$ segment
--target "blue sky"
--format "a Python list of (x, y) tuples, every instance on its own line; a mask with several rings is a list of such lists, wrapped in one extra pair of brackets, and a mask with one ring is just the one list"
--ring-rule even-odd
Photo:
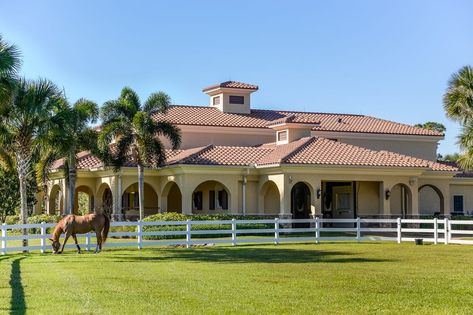
[(124, 85), (132, 86), (143, 99), (153, 91), (166, 90), (176, 104), (206, 105), (209, 99), (200, 91), (205, 86), (227, 80), (235, 80), (258, 84), (261, 89), (252, 96), (253, 107), (265, 108), (364, 114), (411, 124), (428, 121), (443, 122), (447, 127), (446, 140), (441, 143), (439, 152), (446, 153), (457, 151), (455, 144), (459, 126), (445, 118), (442, 107), (442, 96), (451, 73), (468, 64), (473, 64), (473, 1), (246, 1), (53, 1), (20, 1), (0, 0), (0, 34), (20, 47), (24, 57), (23, 74), (29, 78), (46, 77), (63, 87), (71, 101), (85, 97), (100, 103), (116, 97)]

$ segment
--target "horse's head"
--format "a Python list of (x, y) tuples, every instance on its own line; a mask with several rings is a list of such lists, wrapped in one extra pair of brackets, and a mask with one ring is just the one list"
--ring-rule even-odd
[(60, 242), (57, 240), (55, 240), (51, 238), (49, 240), (52, 242), (53, 254), (57, 254), (59, 250), (60, 246)]

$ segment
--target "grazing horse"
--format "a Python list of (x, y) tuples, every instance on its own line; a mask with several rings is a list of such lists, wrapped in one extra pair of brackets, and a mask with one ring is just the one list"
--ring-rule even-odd
[[(81, 250), (77, 240), (76, 234), (83, 234), (95, 230), (97, 242), (95, 253), (99, 253), (102, 248), (102, 244), (106, 241), (110, 226), (110, 219), (104, 214), (91, 213), (83, 216), (71, 215), (66, 216), (59, 221), (54, 230), (50, 239), (53, 249), (53, 254), (62, 253), (69, 237), (72, 236), (78, 249), (78, 253), (80, 254)], [(66, 233), (62, 247), (59, 241), (59, 239), (62, 233)]]

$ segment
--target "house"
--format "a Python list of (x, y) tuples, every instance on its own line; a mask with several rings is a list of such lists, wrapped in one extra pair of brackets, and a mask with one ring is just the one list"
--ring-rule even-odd
[[(203, 90), (209, 97), (209, 106), (173, 105), (166, 114), (155, 114), (154, 119), (169, 121), (179, 126), (183, 135), (182, 147), (178, 150), (167, 150), (167, 164), (159, 169), (146, 169), (145, 174), (145, 215), (161, 212), (180, 212), (188, 214), (220, 213), (305, 218), (320, 216), (335, 218), (372, 217), (415, 217), (473, 210), (473, 177), (461, 172), (454, 166), (436, 161), (438, 142), (444, 138), (443, 134), (433, 131), (363, 115), (254, 109), (250, 96), (259, 89), (257, 85), (229, 81), (208, 87)], [(103, 163), (87, 151), (77, 155), (78, 166), (76, 194), (84, 194), (88, 196), (90, 210), (110, 209), (115, 218), (136, 218), (138, 214), (137, 181), (137, 170), (131, 163), (116, 173), (104, 167)], [(63, 161), (56, 161), (45, 195), (45, 211), (49, 213), (63, 212), (66, 204), (66, 184), (62, 171)]]

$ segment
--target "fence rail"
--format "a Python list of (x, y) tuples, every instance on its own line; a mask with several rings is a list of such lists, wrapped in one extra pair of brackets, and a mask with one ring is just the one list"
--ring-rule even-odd
[[(275, 219), (249, 220), (185, 221), (129, 222), (111, 222), (112, 230), (108, 236), (112, 238), (119, 238), (115, 241), (106, 243), (105, 247), (128, 246), (135, 246), (140, 249), (146, 246), (177, 245), (188, 247), (205, 244), (227, 244), (235, 246), (244, 243), (271, 243), (278, 244), (288, 242), (310, 242), (319, 243), (323, 241), (395, 241), (399, 243), (421, 239), (426, 242), (449, 244), (468, 244), (473, 245), (473, 220), (425, 219), (323, 219), (319, 218), (311, 219)], [(50, 248), (47, 240), (52, 236), (46, 231), (56, 225), (51, 223), (31, 224), (1, 225), (1, 242), (0, 253), (4, 255), (9, 252), (20, 251), (33, 251), (38, 250), (43, 253)], [(90, 250), (95, 244), (95, 233), (87, 233), (81, 239), (81, 244), (86, 250)], [(19, 243), (26, 237), (20, 234), (21, 229), (34, 229), (26, 238), (31, 241), (39, 240), (39, 244), (24, 247)], [(113, 231), (113, 227), (134, 227), (134, 231)], [(148, 230), (152, 227), (162, 228), (167, 226), (178, 230)], [(198, 229), (204, 226), (216, 226), (216, 229)], [(151, 237), (165, 237), (161, 240), (149, 239)], [(71, 242), (65, 248), (72, 248), (76, 246)], [(176, 237), (181, 239), (166, 239), (166, 237)]]

